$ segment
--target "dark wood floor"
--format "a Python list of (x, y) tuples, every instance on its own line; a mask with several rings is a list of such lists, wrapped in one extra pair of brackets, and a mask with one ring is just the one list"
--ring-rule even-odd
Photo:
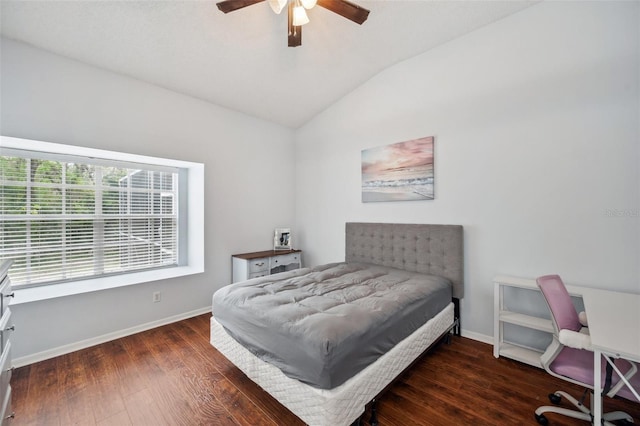
[[(248, 379), (209, 344), (209, 314), (197, 317), (38, 363), (16, 369), (12, 381), (16, 425), (302, 425), (301, 421)], [(461, 337), (454, 337), (450, 345), (440, 344), (420, 361), (380, 399), (378, 409), (380, 425), (536, 425), (532, 412), (537, 406), (547, 404), (547, 393), (561, 388), (580, 396), (580, 389), (549, 376), (542, 370), (505, 359), (493, 359), (491, 346)], [(608, 400), (604, 409), (624, 409), (634, 417), (637, 424), (640, 420), (640, 405), (626, 401)], [(583, 425), (587, 423), (551, 415), (547, 416), (553, 425)]]

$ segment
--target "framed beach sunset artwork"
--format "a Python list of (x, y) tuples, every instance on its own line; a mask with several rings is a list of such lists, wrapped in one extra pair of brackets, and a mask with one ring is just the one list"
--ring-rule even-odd
[(434, 200), (434, 137), (425, 137), (412, 140), (364, 150), (362, 152), (362, 202), (408, 201), (419, 200)]

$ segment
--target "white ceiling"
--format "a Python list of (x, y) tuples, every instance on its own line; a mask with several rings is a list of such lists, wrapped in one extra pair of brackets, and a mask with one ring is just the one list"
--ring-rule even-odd
[(89, 64), (129, 76), (222, 106), (293, 128), (297, 128), (385, 68), (530, 6), (536, 2), (531, 0), (487, 1), (464, 1), (352, 0), (372, 12), (362, 27), (318, 6), (309, 11), (310, 23), (303, 27), (302, 47), (287, 48), (287, 22), (286, 11), (279, 15), (273, 13), (265, 1), (225, 15), (216, 8), (215, 1), (167, 1), (151, 0), (105, 1), (85, 0), (65, 1), (1, 0), (1, 35)]

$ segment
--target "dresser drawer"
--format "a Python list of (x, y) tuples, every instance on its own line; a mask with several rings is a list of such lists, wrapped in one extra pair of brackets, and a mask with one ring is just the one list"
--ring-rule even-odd
[(9, 304), (13, 295), (9, 278), (8, 277), (8, 271), (12, 260), (0, 262), (0, 426), (9, 426), (14, 415), (11, 400), (11, 389), (10, 382), (12, 374), (11, 365), (11, 345), (10, 338), (13, 326)]
[(12, 420), (14, 417), (11, 401), (11, 387), (9, 386), (3, 402), (2, 403), (2, 408), (0, 412), (1, 416), (1, 426), (8, 426), (12, 424)]
[(271, 259), (272, 263), (271, 267), (286, 265), (295, 264), (300, 264), (300, 253), (292, 253), (288, 254), (275, 256)]
[(265, 271), (256, 272), (249, 274), (248, 279), (263, 277), (269, 275), (269, 273), (266, 269)]
[(10, 281), (7, 275), (2, 281), (0, 285), (0, 316), (3, 315), (9, 304), (13, 295)]
[(7, 345), (0, 357), (0, 395), (3, 395), (9, 387), (12, 374), (11, 361), (11, 343), (7, 341)]
[(10, 338), (11, 333), (12, 333), (14, 328), (11, 322), (11, 312), (9, 308), (7, 308), (4, 313), (0, 319), (0, 349), (4, 354), (4, 350), (7, 346)]
[(267, 271), (269, 268), (269, 259), (267, 258), (260, 258), (258, 259), (253, 259), (248, 261), (249, 269), (249, 275), (251, 276), (253, 273)]

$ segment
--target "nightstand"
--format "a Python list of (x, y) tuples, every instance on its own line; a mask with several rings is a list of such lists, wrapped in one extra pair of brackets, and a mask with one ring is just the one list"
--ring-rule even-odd
[(301, 250), (268, 250), (266, 251), (252, 252), (232, 255), (232, 282), (237, 282), (301, 268)]

